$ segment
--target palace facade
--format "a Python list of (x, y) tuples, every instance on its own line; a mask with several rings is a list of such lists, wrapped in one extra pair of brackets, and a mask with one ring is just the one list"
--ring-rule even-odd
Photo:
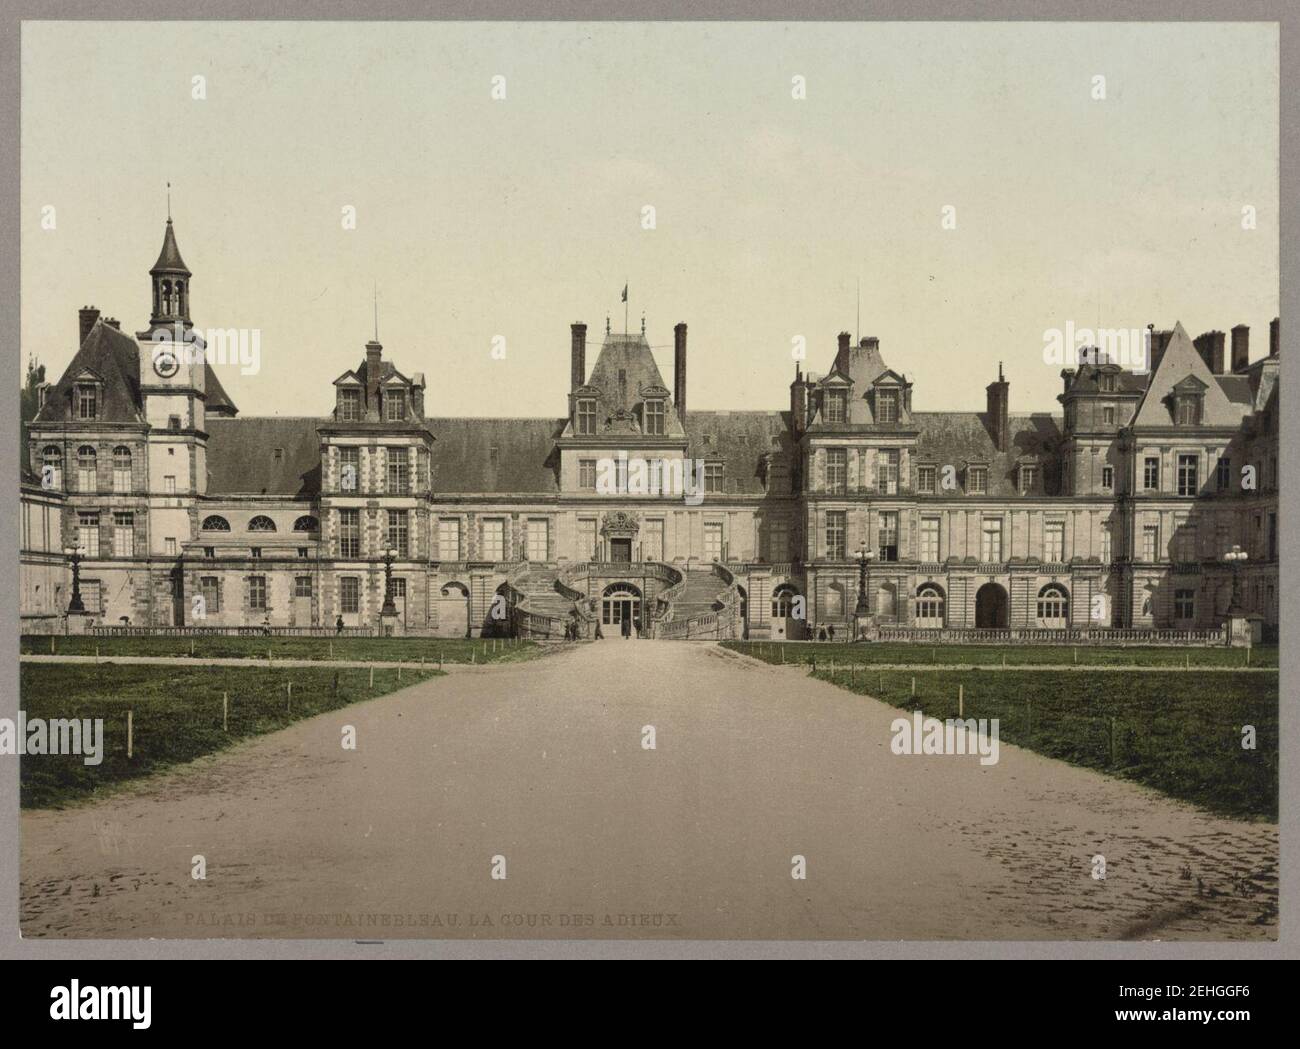
[[(825, 374), (796, 370), (787, 410), (693, 411), (687, 408), (687, 325), (675, 326), (673, 388), (666, 386), (644, 334), (605, 333), (590, 368), (586, 324), (570, 326), (570, 393), (559, 417), (443, 418), (422, 374), (371, 340), (354, 368), (335, 378), (322, 416), (243, 418), (205, 355), (191, 349), (190, 280), (169, 218), (151, 281), (150, 324), (133, 335), (90, 306), (79, 311), (79, 350), (58, 382), (41, 387), (22, 488), (22, 608), (25, 632), (105, 626), (369, 631), (438, 636), (612, 634), (628, 619), (640, 634), (661, 637), (846, 637), (864, 626), (885, 636), (964, 629), (1215, 631), (1234, 601), (1277, 634), (1279, 321), (1271, 322), (1267, 354), (1251, 358), (1248, 327), (1190, 338), (1180, 325), (1151, 333), (1150, 371), (1133, 372), (1096, 354), (1062, 373), (1059, 412), (1016, 413), (1000, 366), (983, 412), (918, 411), (911, 382), (885, 362), (878, 339), (841, 335)], [(71, 615), (74, 559), (83, 614)]]

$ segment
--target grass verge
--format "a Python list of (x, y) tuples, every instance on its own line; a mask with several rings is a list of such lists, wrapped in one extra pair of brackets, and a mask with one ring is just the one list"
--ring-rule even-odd
[(268, 658), (325, 660), (421, 662), (435, 667), (440, 663), (484, 663), (509, 662), (533, 658), (545, 651), (545, 647), (529, 641), (508, 639), (361, 638), (195, 636), (191, 637), (112, 637), (23, 635), (20, 653), (43, 655), (56, 654), (86, 656), (193, 656), (197, 658)]

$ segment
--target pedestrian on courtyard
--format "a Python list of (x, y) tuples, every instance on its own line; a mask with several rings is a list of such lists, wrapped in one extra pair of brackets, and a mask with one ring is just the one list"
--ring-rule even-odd
[(344, 629), (344, 621), (341, 613), (337, 618), (335, 626), (336, 626), (336, 634), (341, 635)]

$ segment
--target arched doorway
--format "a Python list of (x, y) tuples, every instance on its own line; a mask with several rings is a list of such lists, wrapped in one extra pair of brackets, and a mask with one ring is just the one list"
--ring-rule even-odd
[(1041, 589), (1038, 596), (1037, 613), (1040, 627), (1062, 629), (1068, 627), (1069, 607), (1069, 599), (1067, 590), (1060, 584), (1053, 583), (1045, 586)]
[(771, 633), (774, 638), (797, 640), (803, 637), (802, 625), (806, 617), (804, 613), (805, 601), (792, 584), (786, 583), (779, 586), (773, 591), (771, 606)]
[(616, 583), (606, 587), (602, 595), (601, 610), (602, 633), (606, 636), (611, 637), (622, 633), (626, 621), (639, 636), (644, 633), (642, 614), (642, 595), (638, 588), (628, 583)]
[(990, 582), (981, 587), (976, 593), (976, 628), (1006, 628), (1008, 624), (1008, 604), (1006, 591), (997, 583)]

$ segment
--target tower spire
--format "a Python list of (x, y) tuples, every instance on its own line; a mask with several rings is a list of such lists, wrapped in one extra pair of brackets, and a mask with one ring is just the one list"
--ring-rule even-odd
[(379, 339), (378, 314), (377, 281), (375, 281), (374, 288), (374, 339), (377, 343)]
[(167, 219), (168, 223), (171, 223), (172, 219), (170, 207), (170, 183), (168, 180), (166, 184), (167, 188)]

